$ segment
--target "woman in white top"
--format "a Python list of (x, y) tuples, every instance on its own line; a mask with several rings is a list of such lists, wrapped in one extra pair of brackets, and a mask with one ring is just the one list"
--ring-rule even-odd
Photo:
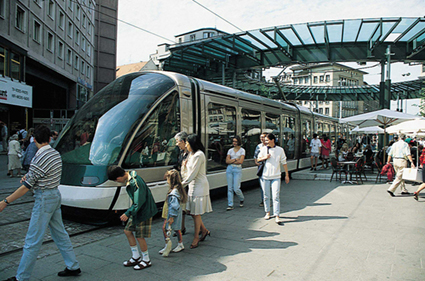
[(13, 170), (17, 169), (17, 176), (20, 177), (21, 175), (21, 169), (22, 167), (20, 159), (22, 153), (20, 144), (18, 140), (18, 136), (19, 135), (15, 134), (10, 137), (8, 156), (8, 160), (9, 162), (8, 164), (9, 172), (11, 179), (13, 176)]
[[(189, 152), (189, 157), (181, 164), (186, 166), (187, 170), (185, 180), (182, 182), (183, 186), (188, 185), (188, 200), (186, 206), (186, 211), (193, 217), (195, 230), (194, 233), (194, 238), (190, 248), (194, 248), (198, 247), (199, 241), (204, 241), (206, 237), (210, 235), (210, 231), (207, 230), (202, 221), (201, 215), (207, 212), (211, 212), (212, 210), (211, 202), (209, 192), (209, 184), (206, 175), (206, 158), (204, 153), (205, 149), (198, 135), (194, 134), (187, 137), (186, 147)], [(200, 238), (199, 235), (200, 231), (202, 232)]]
[(262, 176), (260, 179), (262, 187), (264, 194), (264, 205), (266, 214), (264, 218), (267, 220), (270, 219), (270, 197), (272, 192), (273, 204), (273, 209), (276, 223), (280, 222), (279, 216), (280, 212), (280, 196), (281, 174), (281, 165), (283, 165), (285, 172), (285, 182), (289, 184), (289, 175), (287, 166), (286, 161), (286, 156), (284, 150), (280, 147), (275, 144), (275, 137), (272, 133), (266, 135), (266, 141), (267, 147), (261, 148), (257, 161), (266, 161), (265, 164)]
[(242, 169), (242, 164), (244, 160), (245, 156), (245, 150), (241, 146), (241, 137), (237, 136), (233, 138), (233, 148), (229, 149), (226, 159), (226, 163), (228, 166), (226, 172), (228, 188), (228, 204), (227, 211), (234, 210), (233, 204), (233, 200), (234, 194), (235, 192), (240, 201), (240, 207), (243, 207), (244, 201), (244, 197), (242, 192), (240, 188), (241, 187)]

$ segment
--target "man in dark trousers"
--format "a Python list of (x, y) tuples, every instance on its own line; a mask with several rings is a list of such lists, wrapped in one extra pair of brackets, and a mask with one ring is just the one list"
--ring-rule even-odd
[(0, 212), (4, 211), (7, 205), (26, 194), (30, 189), (34, 191), (34, 196), (35, 200), (31, 215), (31, 218), (23, 250), (23, 254), (19, 265), (16, 277), (12, 277), (7, 280), (29, 280), (39, 253), (47, 226), (49, 226), (52, 238), (59, 249), (65, 262), (66, 266), (65, 270), (58, 273), (60, 277), (80, 275), (81, 271), (72, 246), (69, 236), (64, 227), (62, 219), (61, 208), (61, 196), (57, 186), (59, 186), (62, 172), (62, 162), (60, 154), (54, 149), (49, 144), (51, 134), (50, 129), (43, 125), (36, 127), (34, 133), (35, 143), (38, 149), (32, 161), (28, 173), (21, 180), (22, 185), (13, 193), (0, 202)]

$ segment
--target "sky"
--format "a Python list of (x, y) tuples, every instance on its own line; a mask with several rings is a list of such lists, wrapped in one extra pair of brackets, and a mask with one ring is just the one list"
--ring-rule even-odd
[[(425, 15), (425, 0), (419, 0), (289, 0), (200, 0), (195, 0), (244, 31), (282, 25), (330, 20), (368, 18), (393, 17), (420, 17)], [(118, 18), (146, 30), (164, 37), (161, 38), (121, 22), (118, 23), (117, 66), (149, 60), (149, 55), (155, 53), (157, 45), (164, 43), (173, 43), (165, 39), (166, 38), (174, 42), (174, 36), (186, 32), (204, 27), (213, 27), (229, 33), (236, 33), (241, 31), (214, 15), (192, 0), (119, 0), (118, 13)], [(400, 63), (392, 64), (392, 81), (395, 82), (416, 79), (420, 73), (420, 66), (410, 66)], [(369, 74), (364, 77), (365, 81), (372, 85), (380, 82), (380, 67), (366, 69)], [(356, 64), (349, 65), (356, 68)], [(403, 76), (406, 72), (411, 74)]]

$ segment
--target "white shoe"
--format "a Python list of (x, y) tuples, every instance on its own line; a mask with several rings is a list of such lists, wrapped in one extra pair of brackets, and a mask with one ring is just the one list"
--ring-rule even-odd
[(280, 219), (277, 215), (275, 218), (275, 221), (278, 225), (280, 223)]
[(162, 256), (167, 257), (171, 251), (172, 245), (171, 239), (168, 239), (166, 243), (166, 245), (165, 249), (162, 254)]
[(180, 244), (179, 242), (178, 246), (173, 249), (172, 252), (176, 253), (181, 251), (185, 249), (183, 243)]
[(267, 213), (264, 217), (265, 220), (269, 220), (270, 219), (270, 215), (268, 214)]
[(162, 255), (166, 249), (167, 247), (167, 243), (164, 248), (159, 251), (158, 253)]

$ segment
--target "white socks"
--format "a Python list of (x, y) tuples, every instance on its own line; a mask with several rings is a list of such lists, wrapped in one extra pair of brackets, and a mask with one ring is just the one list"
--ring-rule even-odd
[(132, 253), (132, 257), (135, 261), (136, 260), (141, 257), (140, 256), (140, 255), (137, 245), (133, 246), (130, 246)]
[(142, 260), (145, 261), (150, 261), (148, 250), (144, 251), (146, 252), (142, 252), (142, 256), (143, 256)]

